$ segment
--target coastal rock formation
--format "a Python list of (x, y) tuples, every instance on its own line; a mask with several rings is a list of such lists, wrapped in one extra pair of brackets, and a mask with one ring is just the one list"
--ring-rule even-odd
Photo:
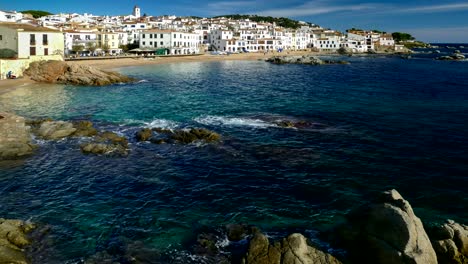
[(27, 237), (26, 234), (30, 232), (35, 228), (33, 224), (19, 220), (7, 220), (0, 217), (0, 263), (23, 264), (29, 263), (24, 253), (24, 248), (31, 243), (30, 242)]
[(72, 123), (63, 121), (44, 121), (46, 122), (42, 122), (36, 132), (38, 136), (44, 139), (49, 140), (55, 140), (67, 137), (71, 135), (77, 131), (78, 130), (74, 127)]
[(93, 123), (91, 121), (87, 121), (86, 120), (82, 121), (79, 121), (73, 122), (73, 126), (76, 130), (73, 134), (73, 136), (78, 137), (89, 137), (97, 135), (98, 133), (97, 129), (93, 127)]
[(397, 264), (399, 263), (404, 264), (408, 263), (421, 264), (437, 264), (437, 258), (435, 252), (419, 218), (416, 217), (410, 204), (395, 190), (391, 190), (383, 193), (379, 199), (375, 202), (361, 207), (348, 215), (348, 224), (338, 231), (344, 246), (349, 252), (352, 259), (356, 262), (368, 263)]
[(104, 132), (95, 137), (92, 142), (85, 143), (80, 146), (81, 151), (86, 154), (114, 154), (122, 156), (128, 155), (128, 141), (125, 137), (117, 135), (116, 133), (110, 132)]
[[(158, 144), (162, 144), (167, 142), (174, 143), (189, 144), (198, 141), (203, 141), (209, 143), (218, 141), (222, 138), (218, 133), (205, 129), (198, 128), (186, 129), (172, 130), (157, 128), (151, 129), (143, 129), (137, 132), (136, 136), (138, 141), (147, 141), (149, 140), (153, 143)], [(157, 133), (157, 135), (153, 136), (153, 131)]]
[(247, 253), (242, 262), (246, 264), (296, 264), (294, 263), (311, 264), (317, 263), (326, 264), (337, 264), (342, 263), (337, 259), (329, 254), (312, 247), (307, 243), (307, 239), (301, 234), (293, 234), (282, 240), (283, 241), (271, 244), (267, 237), (258, 231), (252, 238), (249, 243)]
[(445, 224), (436, 227), (432, 227), (428, 232), (430, 238), (434, 249), (437, 255), (438, 263), (441, 264), (462, 264), (468, 263), (468, 226), (459, 224), (453, 221), (449, 220)]
[(266, 59), (267, 62), (270, 62), (274, 64), (300, 64), (315, 65), (336, 64), (349, 64), (349, 62), (344, 61), (340, 61), (322, 60), (312, 55), (304, 55), (302, 56), (276, 56)]
[(14, 159), (17, 158), (32, 154), (34, 149), (34, 147), (31, 141), (30, 128), (31, 127), (27, 126), (24, 118), (12, 114), (0, 112), (0, 160)]
[(437, 57), (436, 60), (448, 60), (452, 61), (465, 60), (466, 58), (463, 54), (457, 53), (455, 53), (450, 56), (445, 56)]
[(125, 83), (134, 81), (134, 79), (115, 72), (110, 72), (83, 65), (70, 65), (65, 62), (59, 61), (38, 61), (30, 64), (28, 69), (23, 73), (33, 80), (38, 82), (51, 83), (74, 85), (101, 86), (119, 83)]

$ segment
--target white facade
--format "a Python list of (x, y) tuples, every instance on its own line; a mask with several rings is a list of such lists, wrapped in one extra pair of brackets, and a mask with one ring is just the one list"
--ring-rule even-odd
[(138, 6), (134, 6), (133, 13), (132, 12), (133, 16), (135, 16), (137, 18), (141, 17), (141, 11), (139, 7)]
[(72, 53), (73, 46), (80, 45), (83, 47), (83, 50), (86, 50), (92, 45), (97, 47), (98, 43), (97, 42), (97, 36), (96, 32), (88, 31), (90, 32), (69, 31), (64, 33), (65, 45), (65, 54), (68, 54), (67, 55)]
[(165, 48), (169, 50), (169, 54), (178, 55), (194, 54), (199, 53), (202, 41), (201, 36), (198, 34), (183, 32), (174, 31), (168, 30), (148, 30), (140, 33), (140, 48), (147, 48), (154, 49)]
[(1, 11), (0, 9), (0, 22), (15, 22), (19, 21), (23, 19), (23, 14), (21, 13), (13, 12), (9, 12)]

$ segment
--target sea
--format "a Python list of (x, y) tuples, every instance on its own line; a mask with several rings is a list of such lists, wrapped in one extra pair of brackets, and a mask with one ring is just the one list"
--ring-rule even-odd
[[(80, 87), (57, 85), (28, 85), (0, 95), (0, 108), (32, 119), (49, 117), (58, 120), (91, 120), (99, 130), (113, 131), (130, 139), (130, 152), (128, 156), (83, 155), (78, 146), (87, 139), (75, 138), (55, 141), (33, 140), (39, 147), (34, 155), (23, 160), (0, 163), (0, 218), (31, 220), (43, 232), (35, 238), (42, 242), (30, 252), (34, 263), (109, 263), (103, 260), (125, 263), (138, 259), (137, 263), (210, 263), (207, 258), (193, 253), (193, 242), (202, 231), (218, 233), (216, 246), (222, 251), (228, 245), (224, 230), (226, 224), (241, 223), (256, 226), (272, 238), (299, 231), (331, 253), (335, 249), (320, 234), (343, 222), (349, 211), (370, 201), (381, 191), (396, 189), (411, 203), (417, 216), (426, 224), (440, 224), (449, 218), (467, 225), (468, 204), (468, 61), (436, 61), (434, 57), (453, 53), (453, 48), (439, 48), (440, 54), (433, 49), (418, 50), (412, 56), (357, 56), (336, 58), (350, 61), (350, 65), (275, 65), (260, 61), (191, 62), (118, 68), (119, 72), (137, 78), (139, 82), (99, 87)], [(206, 128), (222, 135), (220, 143), (156, 144), (135, 141), (135, 133), (143, 128), (188, 129)], [(281, 121), (303, 124), (297, 127), (281, 127)], [(467, 56), (467, 44), (456, 47)]]

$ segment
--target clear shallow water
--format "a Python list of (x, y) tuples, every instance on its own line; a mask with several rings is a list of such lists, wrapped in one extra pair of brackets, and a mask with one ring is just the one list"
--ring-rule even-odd
[[(41, 146), (36, 155), (15, 166), (3, 166), (0, 171), (0, 217), (19, 218), (50, 225), (49, 248), (38, 252), (44, 263), (77, 263), (99, 252), (106, 251), (118, 260), (132, 248), (142, 252), (140, 241), (149, 249), (164, 253), (177, 250), (177, 256), (188, 262), (195, 262), (183, 253), (186, 244), (198, 229), (208, 226), (217, 229), (228, 223), (243, 222), (260, 226), (262, 230), (273, 233), (296, 230), (311, 234), (315, 231), (326, 229), (340, 221), (346, 212), (384, 189), (396, 188), (408, 199), (423, 220), (437, 222), (449, 218), (466, 223), (468, 200), (468, 64), (464, 62), (448, 62), (419, 59), (405, 60), (398, 58), (350, 58), (352, 64), (317, 67), (234, 61), (202, 63), (188, 63), (122, 68), (121, 72), (143, 80), (139, 83), (96, 88), (91, 87), (36, 86), (22, 88), (0, 96), (0, 108), (29, 117), (52, 117), (56, 119), (90, 119), (99, 128), (118, 132), (131, 138), (138, 129), (146, 126), (171, 128), (204, 127), (220, 133), (224, 138), (220, 144), (156, 145), (131, 141), (131, 154), (124, 158), (81, 155), (78, 147), (80, 139), (51, 142), (38, 142)], [(315, 125), (302, 129), (281, 128), (274, 124), (279, 120), (307, 121)]]

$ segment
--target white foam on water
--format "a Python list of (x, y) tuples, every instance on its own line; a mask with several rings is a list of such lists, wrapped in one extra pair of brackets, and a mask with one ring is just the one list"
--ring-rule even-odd
[(197, 122), (205, 125), (226, 126), (246, 126), (250, 127), (259, 128), (278, 127), (276, 124), (270, 123), (260, 119), (249, 118), (235, 117), (210, 116), (203, 117), (198, 117), (193, 120)]
[(144, 123), (146, 127), (153, 128), (172, 129), (170, 130), (175, 129), (179, 127), (179, 123), (176, 122), (171, 120), (161, 119), (155, 119), (150, 122), (146, 122)]

